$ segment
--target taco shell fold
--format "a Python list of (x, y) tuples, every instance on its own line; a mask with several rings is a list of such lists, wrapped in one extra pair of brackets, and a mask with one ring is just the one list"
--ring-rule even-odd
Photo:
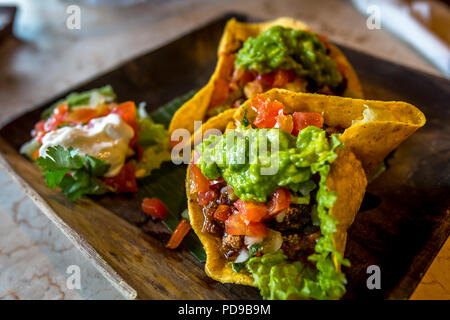
[[(298, 112), (317, 112), (323, 115), (325, 124), (332, 127), (340, 127), (345, 129), (340, 140), (352, 151), (361, 162), (368, 178), (371, 177), (378, 166), (389, 153), (394, 150), (413, 133), (425, 124), (426, 120), (424, 114), (416, 107), (406, 102), (366, 100), (306, 93), (297, 93), (283, 89), (273, 89), (261, 95), (273, 100), (277, 100), (283, 104), (287, 113)], [(250, 102), (246, 101), (241, 108), (237, 109), (234, 118), (239, 121), (243, 119), (245, 112), (247, 112), (247, 118), (251, 121), (256, 117), (256, 113), (250, 106)], [(205, 125), (210, 121), (221, 123), (219, 119), (211, 118)]]

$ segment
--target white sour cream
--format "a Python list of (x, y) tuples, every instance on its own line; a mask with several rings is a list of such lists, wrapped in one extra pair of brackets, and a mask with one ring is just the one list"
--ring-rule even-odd
[(87, 154), (105, 161), (111, 166), (104, 177), (112, 177), (118, 174), (125, 162), (129, 143), (134, 135), (134, 131), (121, 117), (116, 114), (110, 114), (104, 117), (92, 119), (88, 125), (80, 125), (73, 127), (63, 127), (48, 133), (42, 138), (42, 145), (39, 150), (39, 155), (45, 157), (47, 149), (52, 146), (60, 145), (66, 148), (71, 147), (74, 149), (79, 149), (79, 155), (83, 155)]

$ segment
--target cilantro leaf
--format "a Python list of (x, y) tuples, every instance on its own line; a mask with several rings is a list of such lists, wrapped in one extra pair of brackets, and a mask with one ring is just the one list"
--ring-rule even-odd
[(62, 191), (69, 199), (74, 200), (86, 194), (99, 194), (106, 193), (108, 190), (105, 184), (97, 177), (102, 176), (107, 172), (109, 165), (104, 161), (88, 155), (82, 156), (78, 155), (78, 150), (74, 150), (70, 147), (66, 149), (59, 145), (47, 149), (45, 157), (40, 157), (36, 160), (38, 165), (44, 173), (48, 187), (53, 188), (60, 187)]
[(251, 245), (250, 245), (248, 249), (249, 251), (249, 256), (252, 257), (256, 255), (259, 252), (263, 250), (263, 244), (261, 243), (256, 243)]

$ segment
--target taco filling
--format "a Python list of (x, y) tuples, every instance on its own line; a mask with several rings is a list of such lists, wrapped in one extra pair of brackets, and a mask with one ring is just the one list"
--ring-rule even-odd
[(344, 66), (338, 64), (330, 56), (330, 45), (324, 37), (307, 30), (297, 30), (277, 25), (270, 28), (255, 37), (249, 37), (237, 52), (221, 54), (224, 61), (223, 68), (215, 81), (215, 85), (207, 113), (208, 118), (216, 115), (231, 107), (238, 107), (242, 101), (273, 88), (283, 88), (298, 92), (308, 92), (342, 96), (347, 86), (347, 80), (344, 75)]
[[(344, 148), (339, 138), (339, 128), (325, 128), (321, 114), (312, 112), (297, 112), (285, 115), (283, 103), (256, 95), (251, 101), (251, 106), (258, 114), (252, 124), (245, 117), (235, 130), (230, 130), (222, 136), (210, 136), (197, 146), (190, 169), (190, 191), (192, 201), (197, 201), (203, 213), (204, 219), (202, 232), (221, 239), (220, 253), (235, 272), (249, 274), (265, 299), (287, 299), (291, 297), (322, 299), (338, 299), (345, 293), (346, 277), (333, 262), (333, 256), (344, 265), (349, 265), (336, 249), (332, 237), (336, 230), (337, 220), (327, 213), (337, 199), (337, 193), (327, 190), (326, 181), (331, 164), (337, 157), (337, 148)], [(255, 149), (254, 145), (261, 145), (263, 140), (267, 141), (267, 149)]]

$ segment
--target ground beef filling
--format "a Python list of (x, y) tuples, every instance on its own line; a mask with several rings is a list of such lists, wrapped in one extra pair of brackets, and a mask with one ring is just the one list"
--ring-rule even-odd
[[(291, 204), (289, 208), (283, 213), (283, 220), (274, 218), (267, 222), (267, 226), (272, 229), (282, 233), (283, 243), (281, 247), (290, 260), (303, 260), (314, 252), (314, 248), (317, 240), (320, 236), (320, 230), (318, 226), (314, 226), (311, 219), (311, 213), (313, 209), (313, 204), (305, 205)], [(245, 246), (244, 240), (244, 236), (238, 235), (230, 235), (226, 233), (224, 223), (213, 216), (219, 205), (228, 205), (234, 210), (233, 205), (237, 198), (225, 182), (220, 182), (211, 187), (214, 192), (213, 200), (206, 206), (202, 207), (204, 218), (204, 222), (202, 232), (206, 232), (221, 239), (221, 253), (225, 256), (227, 260), (234, 260)], [(314, 199), (315, 195), (310, 198)]]

